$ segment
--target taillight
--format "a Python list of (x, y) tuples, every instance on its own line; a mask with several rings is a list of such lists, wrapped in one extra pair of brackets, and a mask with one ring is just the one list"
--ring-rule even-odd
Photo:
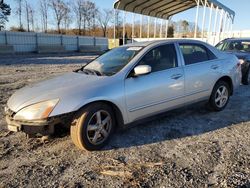
[(242, 65), (244, 62), (244, 60), (243, 59), (239, 59), (238, 63), (237, 64), (238, 67)]

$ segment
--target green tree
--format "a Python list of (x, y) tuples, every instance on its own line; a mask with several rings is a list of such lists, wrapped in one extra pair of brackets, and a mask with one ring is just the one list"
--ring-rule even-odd
[(9, 5), (3, 2), (3, 1), (4, 0), (0, 1), (0, 31), (5, 27), (5, 23), (8, 22), (8, 15), (9, 17), (11, 13), (11, 9)]

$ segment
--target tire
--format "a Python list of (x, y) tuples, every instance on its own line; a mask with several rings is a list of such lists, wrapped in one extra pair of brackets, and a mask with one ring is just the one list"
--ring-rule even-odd
[(85, 149), (91, 151), (95, 150), (99, 150), (108, 143), (109, 140), (114, 131), (115, 123), (115, 117), (113, 111), (111, 107), (103, 103), (94, 103), (80, 110), (76, 115), (72, 123), (70, 132), (73, 143), (79, 148), (83, 150)]
[[(230, 97), (230, 89), (229, 84), (223, 81), (220, 81), (216, 83), (213, 89), (212, 93), (210, 97), (209, 104), (212, 110), (215, 111), (222, 111), (227, 105), (229, 101)], [(221, 92), (221, 96), (220, 94)]]
[(250, 83), (250, 66), (249, 64), (248, 69), (245, 74), (244, 76), (243, 74), (242, 80), (242, 84), (245, 85), (249, 85)]

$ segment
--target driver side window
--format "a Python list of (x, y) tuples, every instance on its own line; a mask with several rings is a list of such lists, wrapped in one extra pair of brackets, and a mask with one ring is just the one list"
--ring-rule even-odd
[(151, 72), (155, 72), (164, 70), (177, 67), (178, 65), (176, 52), (174, 44), (169, 44), (161, 46), (160, 46), (153, 49), (146, 54), (139, 63), (138, 65), (147, 65), (151, 66), (152, 70)]

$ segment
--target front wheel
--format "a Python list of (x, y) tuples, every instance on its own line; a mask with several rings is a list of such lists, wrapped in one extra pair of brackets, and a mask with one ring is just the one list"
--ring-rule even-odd
[(230, 95), (230, 91), (229, 86), (226, 82), (222, 81), (218, 81), (220, 82), (217, 82), (213, 89), (212, 93), (210, 97), (209, 103), (211, 107), (214, 111), (222, 111), (227, 105), (229, 101)]
[(115, 118), (112, 109), (108, 105), (101, 103), (95, 103), (97, 104), (92, 104), (87, 107), (82, 109), (76, 116), (71, 126), (71, 137), (73, 142), (78, 148), (82, 149), (86, 149), (91, 151), (93, 150), (97, 150), (101, 149), (104, 145), (106, 145), (109, 139), (113, 132), (115, 123)]

